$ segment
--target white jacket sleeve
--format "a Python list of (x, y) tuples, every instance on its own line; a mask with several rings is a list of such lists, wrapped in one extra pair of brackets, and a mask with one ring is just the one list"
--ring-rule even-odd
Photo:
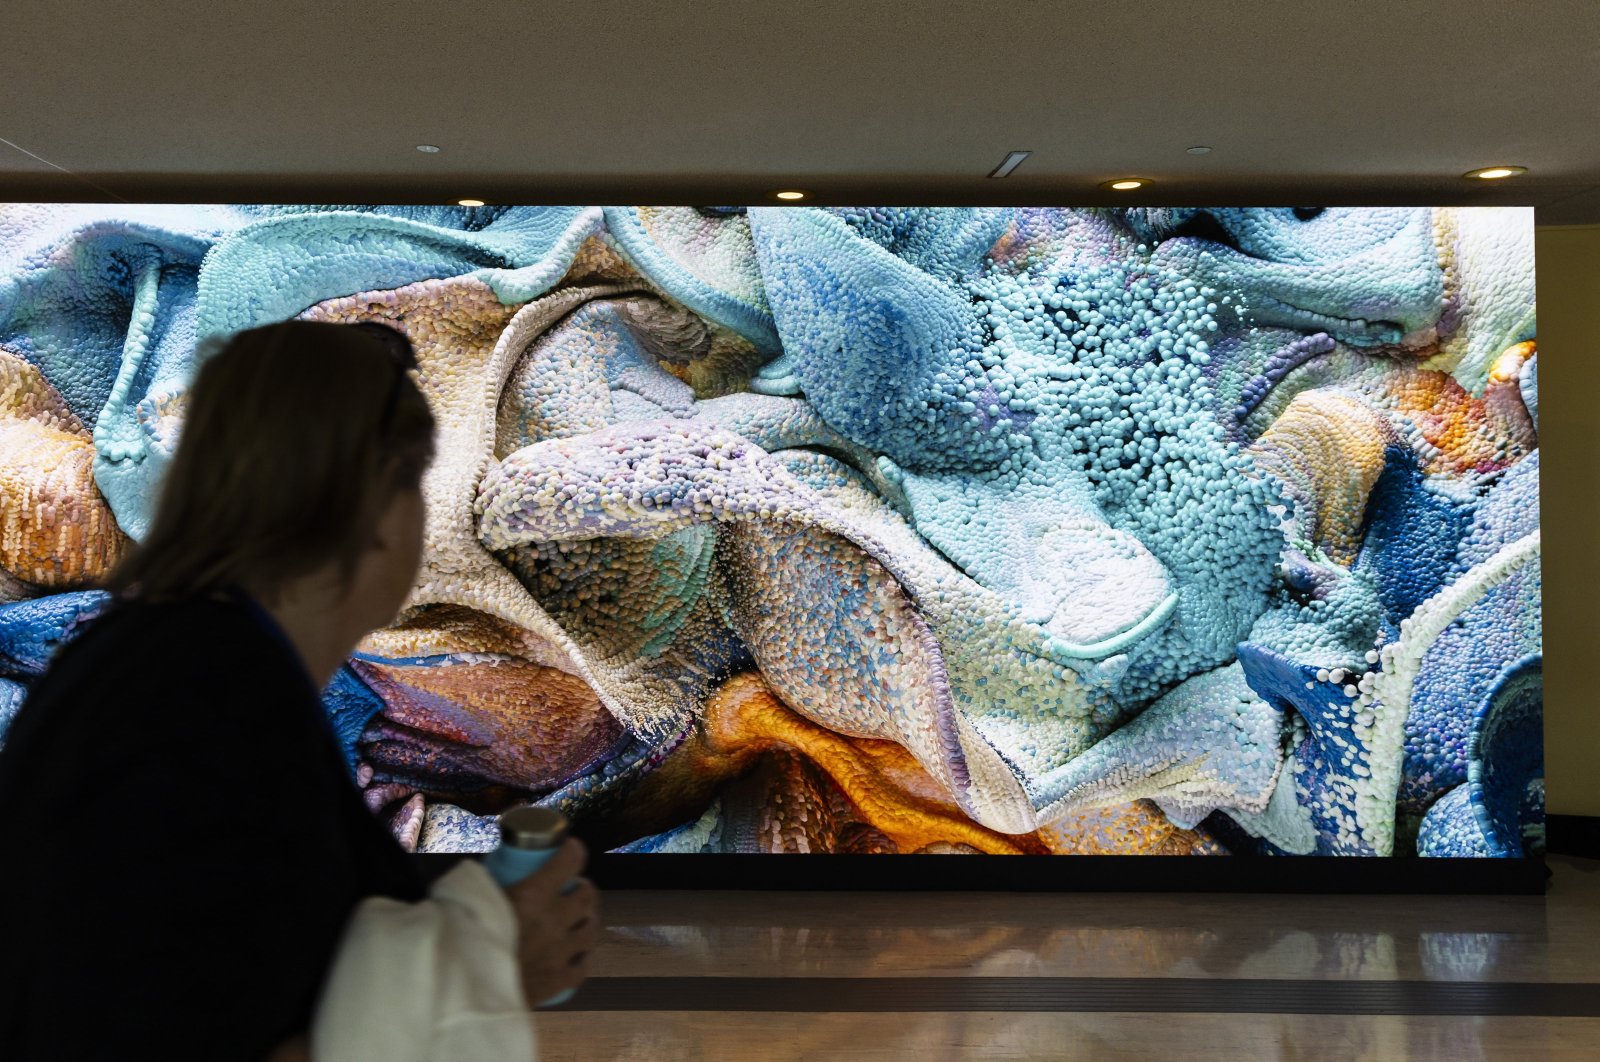
[(352, 916), (322, 993), (311, 1031), (312, 1059), (316, 1062), (530, 1062), (537, 1058), (533, 1017), (524, 1000), (516, 954), (517, 928), (513, 911), (503, 891), (475, 860), (465, 860), (435, 882), (428, 899), (414, 904), (376, 896), (360, 902)]

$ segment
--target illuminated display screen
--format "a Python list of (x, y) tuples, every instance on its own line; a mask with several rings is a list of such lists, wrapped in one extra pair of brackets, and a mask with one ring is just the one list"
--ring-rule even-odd
[(434, 853), (492, 848), (496, 811), (533, 800), (563, 808), (600, 847), (625, 852), (1524, 856), (1542, 846), (1541, 639), (1532, 210), (1472, 208), (984, 209), (0, 205), (0, 721), (12, 716), (67, 618), (103, 603), (93, 584), (145, 529), (180, 429), (198, 341), (290, 317), (390, 323), (410, 335), (439, 428), (424, 566), (398, 624), (370, 635), (324, 696), (355, 781), (407, 847)]

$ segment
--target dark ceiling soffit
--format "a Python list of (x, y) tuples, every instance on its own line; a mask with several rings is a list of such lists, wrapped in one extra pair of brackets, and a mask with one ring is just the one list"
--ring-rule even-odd
[[(448, 203), (467, 195), (493, 203), (553, 205), (607, 203), (655, 205), (767, 204), (777, 185), (711, 176), (582, 179), (429, 174), (425, 179), (380, 175), (301, 176), (89, 175), (0, 173), (0, 201), (61, 202), (113, 201), (183, 203), (191, 202), (280, 203), (377, 202), (411, 204)], [(1069, 181), (1013, 176), (1002, 182), (978, 178), (787, 178), (782, 185), (811, 189), (805, 205), (888, 203), (899, 205), (1156, 206), (1169, 205), (1296, 205), (1541, 206), (1590, 191), (1593, 185), (1520, 181), (1513, 185), (1471, 184), (1455, 179), (1334, 180), (1249, 178), (1159, 181), (1131, 196), (1100, 190), (1090, 179)]]

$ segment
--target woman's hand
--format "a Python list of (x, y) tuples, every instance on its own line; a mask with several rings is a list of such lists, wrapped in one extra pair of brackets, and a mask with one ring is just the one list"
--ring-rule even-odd
[(586, 849), (578, 840), (569, 838), (548, 862), (535, 873), (506, 889), (519, 923), (518, 954), (522, 972), (523, 991), (530, 1008), (567, 989), (577, 988), (587, 976), (588, 956), (597, 939), (599, 930), (598, 892), (592, 883), (579, 877), (586, 861)]

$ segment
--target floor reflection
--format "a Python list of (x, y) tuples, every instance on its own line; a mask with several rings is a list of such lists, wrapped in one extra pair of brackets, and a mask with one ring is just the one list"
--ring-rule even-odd
[[(1231, 936), (1225, 929), (1184, 932), (1143, 927), (1036, 929), (997, 926), (902, 928), (616, 926), (608, 930), (608, 963), (600, 975), (665, 976), (710, 976), (737, 962), (739, 974), (767, 976), (898, 976), (963, 972), (976, 976), (1105, 976), (1479, 980), (1503, 978), (1503, 951), (1527, 935), (1483, 932), (1365, 933), (1316, 933), (1296, 929)], [(642, 960), (653, 968), (645, 972), (629, 965)]]
[[(1554, 883), (1547, 897), (1261, 896), (613, 892), (607, 895), (608, 936), (594, 958), (595, 975), (619, 977), (888, 977), (929, 976), (1600, 982), (1600, 862), (1554, 859)], [(635, 1011), (548, 1013), (540, 1017), (541, 1057), (551, 1062), (603, 1059), (660, 1062), (759, 1058), (760, 1062), (1001, 1059), (1104, 1060), (1167, 1058), (1206, 1060), (1444, 1059), (1453, 1062), (1513, 1059), (1591, 1059), (1600, 1040), (1600, 1019), (1577, 1018), (1169, 1013), (813, 1013), (798, 985), (792, 1007), (779, 1012)]]
[(607, 895), (607, 937), (594, 962), (596, 976), (901, 976), (916, 975), (1181, 977), (1478, 980), (1582, 980), (1600, 976), (1590, 944), (1600, 930), (1600, 876), (1572, 867), (1548, 897), (1288, 896), (1203, 895), (729, 893), (616, 891)]
[(1485, 1062), (1512, 1059), (1590, 1059), (1590, 1047), (1600, 1040), (1600, 1019), (1563, 1019), (1382, 1016), (1071, 1014), (709, 1014), (551, 1015), (541, 1019), (541, 1057), (548, 1062), (613, 1059), (623, 1062), (691, 1062), (756, 1058), (766, 1062), (918, 1060), (1037, 1060), (1113, 1062), (1159, 1058), (1283, 1062), (1362, 1059), (1402, 1062), (1409, 1059), (1444, 1059), (1450, 1062)]

